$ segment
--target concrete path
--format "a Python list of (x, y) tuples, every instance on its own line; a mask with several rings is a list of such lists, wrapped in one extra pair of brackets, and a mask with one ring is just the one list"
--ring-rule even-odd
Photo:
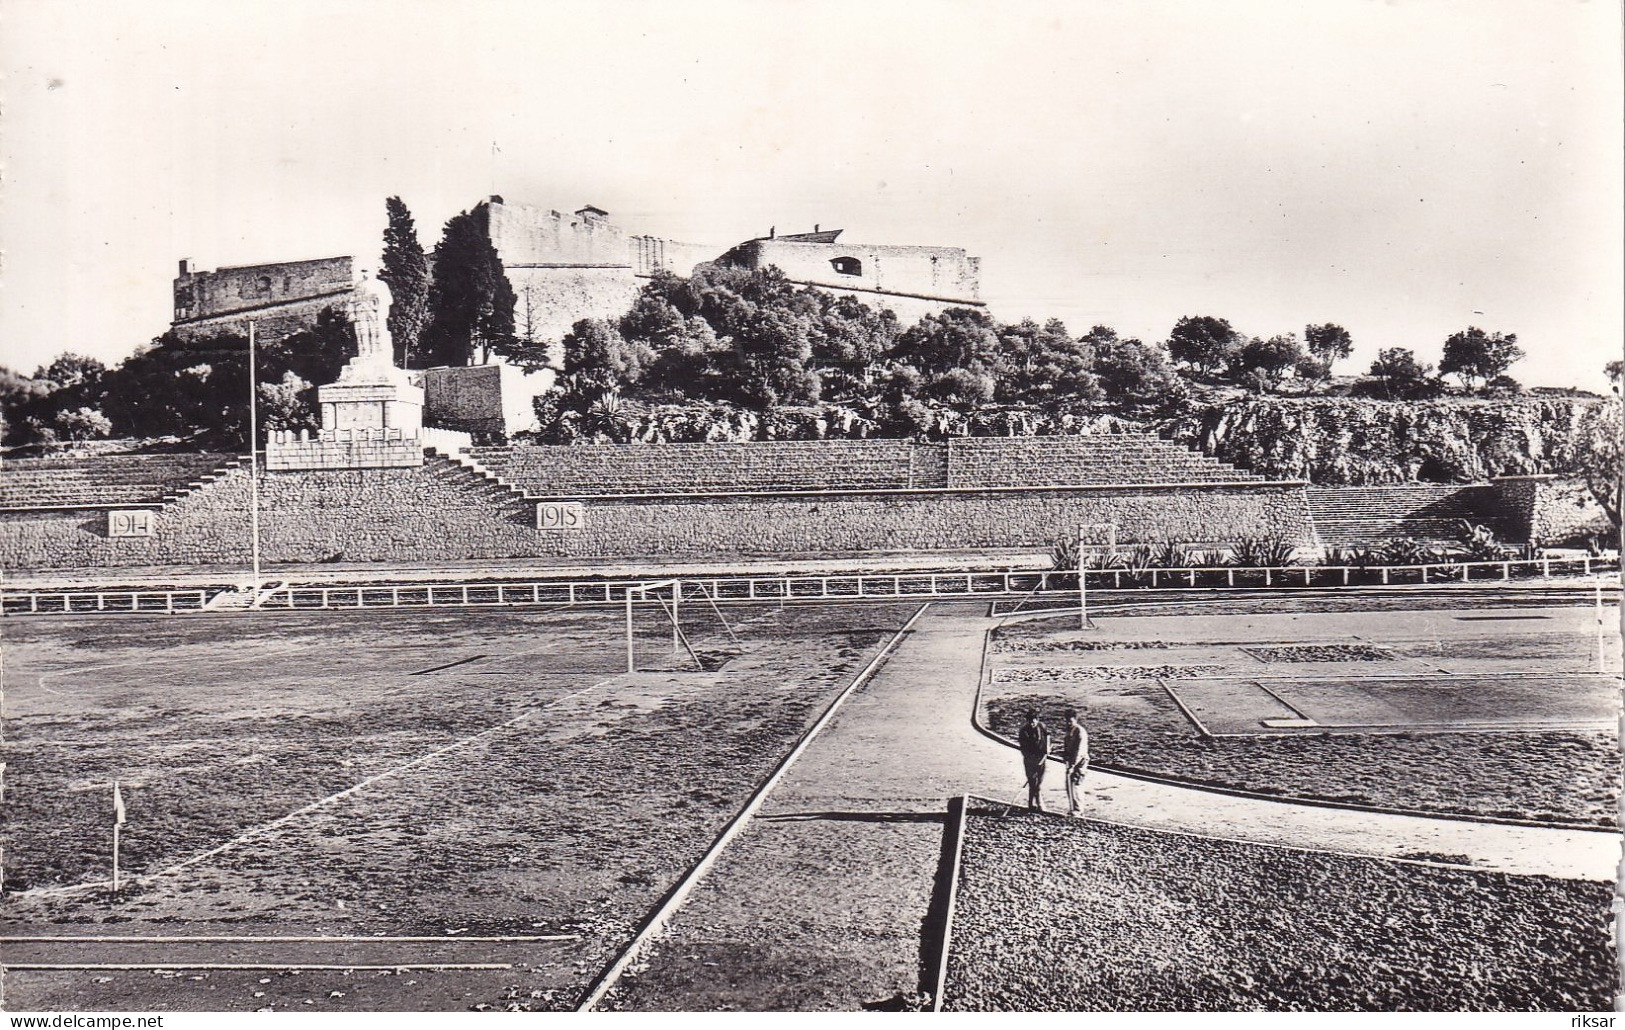
[[(930, 982), (931, 915), (946, 798), (965, 793), (1024, 801), (1023, 777), (1017, 752), (977, 731), (971, 721), (989, 620), (982, 605), (936, 603), (874, 679), (852, 697), (777, 787), (748, 831), (734, 842), (648, 957), (648, 967), (616, 988), (609, 1007), (650, 1009), (852, 1009), (884, 1003)], [(1086, 816), (1155, 829), (1384, 857), (1424, 854), (1468, 855), (1477, 869), (1611, 881), (1621, 854), (1617, 833), (1521, 827), (1370, 813), (1243, 798), (1094, 772), (1086, 783)], [(1058, 768), (1048, 778), (1048, 804), (1065, 810)]]
[[(764, 811), (773, 811), (797, 804), (800, 797), (836, 794), (867, 805), (939, 810), (945, 797), (965, 792), (1025, 802), (1024, 780), (1017, 753), (978, 732), (971, 721), (985, 631), (992, 625), (978, 605), (936, 605), (922, 617), (911, 640), (904, 643), (866, 691), (852, 698), (829, 734), (809, 750)], [(1477, 867), (1516, 873), (1612, 881), (1621, 856), (1619, 834), (1374, 813), (1253, 799), (1094, 771), (1085, 783), (1085, 816), (1150, 828), (1386, 857), (1423, 853), (1468, 855)], [(1058, 767), (1046, 779), (1047, 806), (1064, 812), (1065, 799)]]

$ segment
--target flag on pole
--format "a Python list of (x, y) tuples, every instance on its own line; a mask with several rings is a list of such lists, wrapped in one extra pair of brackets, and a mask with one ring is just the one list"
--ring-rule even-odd
[(113, 805), (114, 809), (115, 825), (121, 825), (125, 823), (126, 819), (126, 812), (119, 785), (117, 781), (114, 781), (113, 788)]

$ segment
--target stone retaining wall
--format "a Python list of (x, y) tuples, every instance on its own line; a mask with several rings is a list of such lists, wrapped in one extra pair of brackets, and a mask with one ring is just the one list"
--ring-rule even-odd
[[(265, 562), (369, 561), (414, 563), (509, 558), (587, 557), (642, 558), (737, 556), (818, 556), (880, 551), (1030, 548), (1043, 551), (1081, 524), (1116, 521), (1124, 542), (1165, 538), (1219, 543), (1246, 536), (1277, 536), (1316, 546), (1302, 487), (1238, 485), (1176, 490), (1145, 487), (924, 492), (906, 491), (764, 497), (694, 496), (657, 500), (616, 499), (587, 501), (582, 530), (537, 530), (535, 505), (442, 458), (417, 468), (268, 473), (261, 483), (261, 543)], [(249, 558), (247, 474), (240, 470), (158, 512), (153, 537), (109, 539), (105, 515), (90, 512), (0, 513), (0, 565), (11, 570), (138, 566), (244, 564)]]
[(1528, 540), (1538, 545), (1547, 546), (1582, 543), (1592, 535), (1600, 536), (1611, 546), (1617, 545), (1618, 531), (1584, 481), (1550, 477), (1519, 477), (1515, 479), (1498, 480), (1496, 485), (1499, 492), (1516, 483), (1527, 491)]

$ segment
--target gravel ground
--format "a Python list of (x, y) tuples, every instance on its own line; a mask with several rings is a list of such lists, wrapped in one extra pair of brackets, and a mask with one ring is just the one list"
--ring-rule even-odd
[(1220, 675), (1227, 671), (1225, 666), (1196, 664), (1190, 665), (1164, 665), (1149, 666), (1074, 666), (1062, 668), (1012, 668), (994, 670), (993, 679), (996, 683), (1081, 681), (1098, 680), (1202, 679)]
[(1392, 661), (1395, 656), (1389, 648), (1368, 645), (1328, 644), (1312, 644), (1308, 645), (1266, 646), (1248, 646), (1240, 649), (1266, 663), (1342, 662), (1355, 661)]
[(1209, 840), (1053, 816), (1007, 815), (1002, 807), (973, 805), (966, 830), (944, 1008), (957, 1011), (1279, 1011), (1509, 1010), (1603, 1011), (1611, 1008), (1615, 978), (1608, 913), (1613, 894), (1608, 884), (1513, 876)]
[(1093, 761), (1102, 766), (1147, 773), (1185, 782), (1243, 789), (1259, 793), (1424, 812), (1612, 827), (1618, 816), (1621, 759), (1618, 733), (1573, 731), (1399, 734), (1323, 734), (1241, 738), (1201, 738), (1158, 685), (1140, 680), (1101, 688), (1051, 693), (1006, 692), (983, 696), (988, 726), (1013, 737), (1030, 707), (1037, 707), (1052, 730), (1064, 726), (1064, 709), (1075, 706), (1085, 712)]

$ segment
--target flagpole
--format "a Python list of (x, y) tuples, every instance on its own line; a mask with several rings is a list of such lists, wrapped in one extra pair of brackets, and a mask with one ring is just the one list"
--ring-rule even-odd
[(122, 818), (118, 781), (114, 780), (115, 817), (113, 831), (112, 886), (112, 892), (116, 895), (119, 890), (119, 865), (120, 833)]
[(250, 429), (251, 521), (253, 580), (256, 604), (261, 587), (260, 538), (259, 525), (259, 495), (257, 414), (256, 323), (251, 319), (248, 324), (250, 398)]

